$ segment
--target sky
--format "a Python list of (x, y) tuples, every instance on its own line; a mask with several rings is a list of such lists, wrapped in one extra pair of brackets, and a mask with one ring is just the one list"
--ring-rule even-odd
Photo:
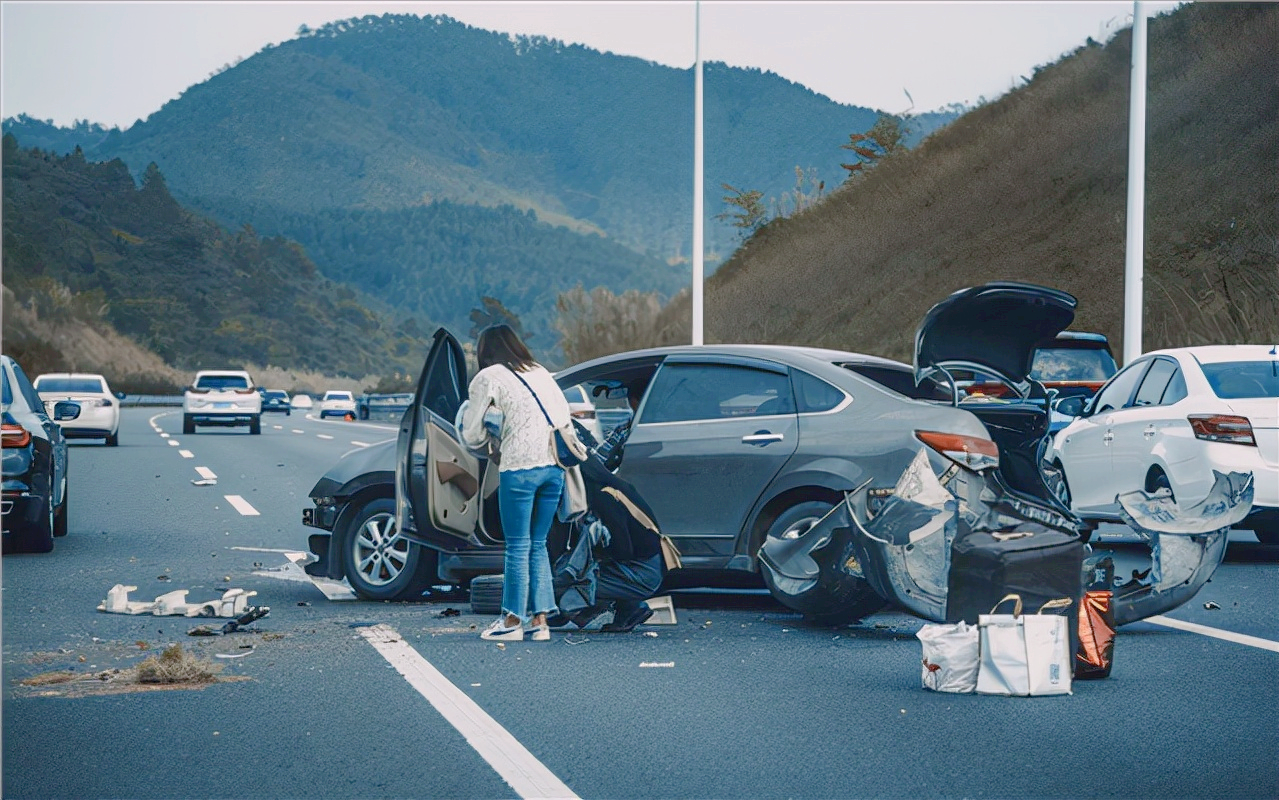
[[(126, 128), (228, 64), (295, 37), (300, 25), (316, 28), (330, 21), (372, 14), (446, 15), (486, 30), (547, 37), (682, 68), (692, 67), (696, 58), (774, 72), (839, 102), (900, 114), (995, 99), (1033, 73), (1034, 67), (1052, 63), (1092, 38), (1103, 43), (1131, 24), (1134, 2), (929, 2), (925, 0), (796, 2), (703, 0), (699, 7), (690, 0), (589, 0), (486, 2), (163, 2), (16, 2), (0, 1), (0, 117), (24, 114), (65, 126), (79, 120)], [(1175, 2), (1146, 2), (1142, 7), (1148, 17), (1174, 8)]]

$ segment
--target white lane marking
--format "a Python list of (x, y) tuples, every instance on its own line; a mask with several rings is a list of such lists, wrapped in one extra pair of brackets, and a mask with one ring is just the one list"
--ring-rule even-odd
[(1144, 621), (1167, 627), (1195, 633), (1253, 647), (1279, 653), (1279, 642), (1264, 639), (1171, 618), (1160, 615), (1149, 617)]
[(288, 556), (298, 551), (289, 549), (273, 548), (263, 548), (243, 546), (233, 546), (229, 549), (238, 551), (255, 552), (278, 553)]
[(225, 495), (225, 499), (240, 513), (245, 516), (257, 516), (261, 514), (250, 504), (238, 495)]
[(356, 446), (362, 448), (370, 446), (370, 444), (362, 441), (351, 440), (351, 444)]
[(170, 434), (165, 432), (161, 432), (159, 435), (163, 438), (170, 438)]
[(167, 444), (171, 446), (180, 446), (180, 442), (172, 439), (168, 440)]
[(304, 432), (303, 430), (297, 429), (292, 429), (291, 432), (295, 434), (303, 434)]
[(178, 452), (183, 458), (190, 459), (194, 458), (194, 454), (188, 450), (183, 449)]
[(282, 430), (284, 426), (278, 425), (273, 425), (272, 427), (277, 430)]
[(217, 475), (208, 468), (203, 466), (198, 466), (193, 469), (202, 477), (207, 480), (216, 480)]
[(575, 794), (507, 731), (415, 650), (390, 626), (380, 624), (360, 629), (360, 634), (424, 697), (460, 732), (477, 752), (522, 798), (577, 798)]
[(317, 438), (331, 440), (334, 438), (332, 435), (324, 434), (317, 434)]

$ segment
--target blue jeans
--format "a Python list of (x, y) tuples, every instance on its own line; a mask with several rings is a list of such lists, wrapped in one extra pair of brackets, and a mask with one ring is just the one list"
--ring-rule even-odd
[(556, 609), (550, 562), (546, 544), (549, 531), (557, 511), (564, 485), (564, 469), (551, 466), (501, 472), (498, 492), (500, 515), (504, 539), (504, 582), (502, 604), (502, 612), (525, 620), (532, 615), (554, 613)]

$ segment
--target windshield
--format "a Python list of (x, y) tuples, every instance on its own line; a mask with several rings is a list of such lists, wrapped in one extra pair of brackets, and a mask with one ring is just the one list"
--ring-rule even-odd
[(1104, 382), (1116, 373), (1118, 367), (1110, 353), (1102, 349), (1062, 348), (1049, 347), (1037, 349), (1029, 376), (1042, 382), (1077, 381)]
[(232, 389), (242, 389), (249, 388), (249, 382), (245, 376), (235, 375), (206, 375), (198, 378), (195, 384), (197, 388), (213, 390)]
[(1214, 393), (1222, 399), (1279, 398), (1279, 359), (1271, 361), (1229, 362), (1206, 364), (1201, 365), (1204, 373)]
[(284, 391), (276, 390), (269, 390), (264, 393), (264, 397), (271, 398), (276, 398), (283, 399), (287, 397), (287, 395)]
[(102, 382), (99, 378), (87, 377), (39, 377), (36, 382), (35, 387), (38, 392), (61, 393), (93, 393), (100, 394), (104, 392)]

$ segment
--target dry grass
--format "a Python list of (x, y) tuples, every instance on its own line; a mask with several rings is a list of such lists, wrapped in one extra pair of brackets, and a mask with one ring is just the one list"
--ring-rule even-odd
[(19, 680), (17, 684), (33, 695), (47, 697), (79, 697), (120, 694), (164, 690), (201, 689), (216, 683), (247, 681), (247, 676), (222, 676), (223, 666), (184, 650), (181, 645), (176, 643), (166, 647), (160, 654), (150, 656), (133, 667), (121, 669), (116, 668), (84, 673), (67, 670), (59, 670), (42, 673)]
[(164, 684), (187, 683), (211, 683), (222, 670), (223, 666), (198, 657), (184, 650), (181, 645), (176, 643), (167, 647), (157, 656), (149, 657), (136, 666), (137, 680), (142, 683), (160, 683)]

